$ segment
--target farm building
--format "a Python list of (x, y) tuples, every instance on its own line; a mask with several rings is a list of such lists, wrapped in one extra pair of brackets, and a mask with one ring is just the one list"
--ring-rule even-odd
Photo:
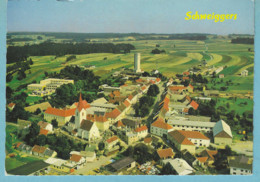
[(228, 144), (228, 145), (232, 144), (232, 137), (233, 139), (232, 133), (230, 127), (225, 121), (221, 120), (219, 120), (215, 125), (213, 128), (213, 132), (214, 142), (216, 144)]

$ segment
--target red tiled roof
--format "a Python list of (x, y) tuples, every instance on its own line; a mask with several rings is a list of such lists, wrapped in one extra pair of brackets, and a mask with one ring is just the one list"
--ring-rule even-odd
[(156, 78), (156, 82), (160, 82), (162, 80), (160, 78)]
[(66, 117), (75, 115), (76, 108), (70, 109), (61, 109), (53, 108), (49, 107), (45, 112), (47, 114), (55, 115), (57, 116)]
[(161, 149), (157, 150), (157, 153), (161, 159), (163, 158), (167, 158), (175, 156), (174, 155), (173, 150), (170, 148), (166, 148), (168, 149)]
[(76, 154), (72, 154), (70, 158), (71, 161), (79, 162), (81, 158), (81, 156)]
[(144, 81), (140, 78), (135, 81), (138, 83), (140, 83)]
[(197, 131), (188, 131), (178, 130), (182, 135), (188, 138), (205, 139), (208, 140), (210, 139), (201, 133)]
[(190, 84), (187, 86), (193, 89), (195, 88)]
[(100, 115), (96, 115), (88, 114), (86, 118), (88, 120), (95, 122), (104, 122), (108, 121), (106, 117), (107, 116)]
[(148, 81), (153, 84), (157, 83), (153, 80)]
[(146, 86), (142, 86), (141, 89), (144, 91), (147, 87)]
[(77, 108), (79, 112), (83, 109), (86, 109), (90, 107), (90, 103), (89, 105), (86, 100), (82, 100), (82, 96), (80, 92), (80, 95), (79, 100)]
[(182, 80), (189, 80), (189, 77), (183, 77)]
[(202, 151), (199, 155), (203, 157), (208, 157), (212, 160), (214, 160), (214, 156), (219, 152), (216, 150), (209, 150), (205, 149), (207, 150)]
[(118, 122), (114, 125), (117, 127), (125, 127), (125, 126), (120, 119), (119, 121), (116, 121)]
[(46, 149), (47, 148), (42, 146), (36, 145), (34, 145), (33, 149), (32, 147), (32, 152), (43, 153), (44, 153), (44, 152)]
[(197, 157), (197, 160), (201, 162), (201, 163), (205, 163), (207, 161), (208, 157)]
[(183, 111), (184, 113), (188, 113), (189, 109), (190, 108), (184, 108)]
[(105, 141), (108, 143), (110, 143), (115, 141), (119, 139), (118, 138), (117, 136), (113, 136)]
[(120, 96), (120, 91), (116, 90), (114, 92), (113, 90), (113, 95), (116, 97)]
[(122, 103), (127, 107), (129, 107), (131, 104), (126, 100)]
[(166, 123), (159, 120), (157, 120), (153, 123), (152, 124), (151, 126), (163, 129), (168, 130), (174, 128), (172, 126)]
[(191, 98), (188, 96), (186, 96), (186, 99), (190, 102), (191, 102)]
[(195, 110), (197, 110), (199, 106), (199, 104), (193, 100), (192, 101), (190, 104), (194, 109)]
[(131, 101), (133, 99), (133, 95), (130, 94), (128, 97), (129, 100)]
[(183, 72), (183, 75), (190, 75), (190, 73), (188, 72)]
[(8, 107), (12, 107), (16, 105), (15, 103), (10, 103), (9, 102)]
[(17, 148), (23, 143), (21, 142), (20, 142), (16, 144), (16, 148)]
[(39, 135), (43, 135), (47, 136), (47, 135), (49, 131), (45, 129), (41, 128), (40, 129)]
[(135, 132), (139, 132), (143, 131), (148, 130), (147, 126), (145, 125), (140, 127), (139, 127), (135, 129)]
[(43, 121), (39, 121), (37, 125), (41, 127), (39, 128), (41, 128), (45, 129), (49, 123)]
[(186, 89), (186, 87), (182, 86), (171, 86), (168, 88), (172, 91), (177, 91)]
[(144, 138), (144, 143), (151, 143), (152, 142), (152, 138), (150, 137), (146, 138)]
[(122, 113), (116, 108), (111, 112), (106, 114), (107, 117), (110, 118), (116, 118)]
[(170, 136), (178, 143), (184, 145), (195, 145), (189, 140), (188, 139), (188, 138), (183, 135), (182, 134), (180, 131), (181, 130), (175, 130), (171, 132), (170, 131), (169, 136)]

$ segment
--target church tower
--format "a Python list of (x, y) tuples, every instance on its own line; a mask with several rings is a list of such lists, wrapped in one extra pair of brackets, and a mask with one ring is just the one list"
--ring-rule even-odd
[(86, 119), (86, 113), (87, 115), (86, 109), (90, 107), (90, 105), (84, 100), (82, 100), (82, 96), (80, 92), (80, 94), (79, 101), (76, 109), (75, 116), (75, 127), (76, 129), (80, 128), (81, 123), (83, 119)]

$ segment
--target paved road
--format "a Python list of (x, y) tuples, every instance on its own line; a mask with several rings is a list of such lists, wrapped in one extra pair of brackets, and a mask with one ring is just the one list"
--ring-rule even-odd
[(87, 163), (85, 164), (87, 165), (82, 168), (77, 170), (73, 173), (71, 174), (78, 175), (86, 175), (93, 174), (93, 170), (97, 168), (99, 168), (103, 165), (108, 165), (106, 164), (112, 163), (110, 161), (112, 157), (113, 157), (117, 154), (107, 157), (103, 156), (102, 156), (99, 158), (100, 159), (91, 163)]

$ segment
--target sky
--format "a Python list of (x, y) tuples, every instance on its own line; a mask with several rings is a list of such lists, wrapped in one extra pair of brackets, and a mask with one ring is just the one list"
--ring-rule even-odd
[[(58, 0), (9, 0), (7, 6), (7, 26), (8, 32), (70, 32), (93, 33), (175, 33), (209, 33), (223, 35), (235, 33), (236, 34), (254, 34), (254, 0)], [(233, 14), (237, 14), (237, 20), (226, 20), (223, 22), (215, 22), (212, 20), (184, 20), (188, 11), (196, 12), (203, 14)]]

